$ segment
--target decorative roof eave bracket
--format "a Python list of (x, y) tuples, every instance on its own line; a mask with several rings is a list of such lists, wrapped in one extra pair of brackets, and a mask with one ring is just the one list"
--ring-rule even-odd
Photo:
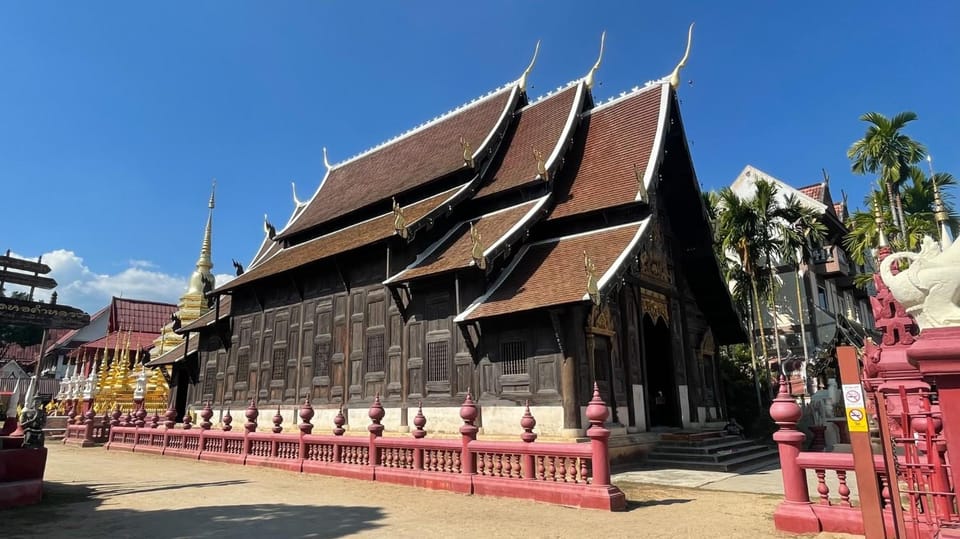
[(414, 237), (418, 231), (425, 229), (429, 230), (441, 219), (450, 213), (460, 203), (471, 198), (475, 192), (479, 185), (479, 179), (483, 173), (478, 173), (465, 185), (458, 191), (443, 203), (432, 210), (422, 217), (407, 225), (407, 229), (410, 239)]

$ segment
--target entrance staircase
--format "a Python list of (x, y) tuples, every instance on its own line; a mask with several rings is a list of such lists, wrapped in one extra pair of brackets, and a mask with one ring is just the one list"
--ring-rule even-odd
[(685, 432), (661, 433), (659, 441), (647, 457), (646, 466), (654, 468), (669, 468), (727, 472), (745, 472), (779, 464), (778, 450), (757, 440), (744, 439), (738, 436), (729, 435), (722, 431), (709, 431)]

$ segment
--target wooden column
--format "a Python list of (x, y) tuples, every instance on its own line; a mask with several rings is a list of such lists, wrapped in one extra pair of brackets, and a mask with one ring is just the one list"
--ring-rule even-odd
[(580, 400), (578, 396), (577, 377), (577, 363), (580, 351), (584, 350), (582, 324), (584, 318), (582, 306), (574, 306), (567, 311), (567, 316), (560, 318), (566, 320), (563, 330), (565, 334), (565, 345), (561, 368), (561, 390), (563, 414), (563, 429), (581, 429)]

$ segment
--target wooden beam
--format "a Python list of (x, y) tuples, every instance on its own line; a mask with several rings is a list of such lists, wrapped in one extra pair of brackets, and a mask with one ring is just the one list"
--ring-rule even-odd
[(52, 269), (47, 265), (41, 262), (35, 262), (16, 258), (9, 256), (9, 250), (7, 255), (0, 255), (0, 265), (5, 269), (11, 269), (40, 274), (48, 274)]
[(52, 278), (36, 275), (30, 275), (22, 273), (18, 273), (6, 270), (0, 270), (0, 282), (16, 284), (45, 289), (52, 289), (57, 286), (57, 282)]

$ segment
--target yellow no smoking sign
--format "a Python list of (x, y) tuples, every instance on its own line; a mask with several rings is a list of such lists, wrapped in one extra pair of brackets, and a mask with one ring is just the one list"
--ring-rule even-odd
[(865, 407), (864, 396), (862, 388), (859, 384), (842, 384), (842, 390), (844, 401), (849, 432), (868, 432), (868, 426)]

